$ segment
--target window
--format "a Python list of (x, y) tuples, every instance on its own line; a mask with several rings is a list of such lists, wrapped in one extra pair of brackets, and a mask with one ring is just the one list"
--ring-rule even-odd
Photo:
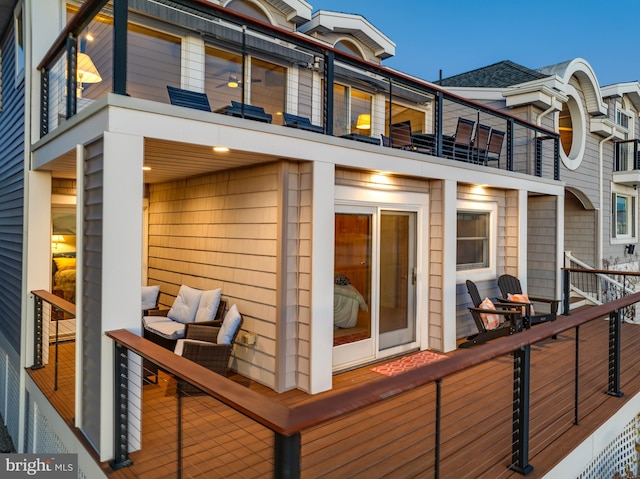
[(490, 234), (489, 230), (490, 216), (489, 212), (458, 211), (457, 216), (457, 270), (485, 268), (489, 266), (489, 252)]
[(629, 125), (629, 116), (618, 107), (617, 109), (616, 107), (616, 124), (624, 128), (628, 129)]
[(23, 9), (21, 3), (15, 10), (14, 16), (15, 18), (15, 40), (16, 82), (17, 86), (24, 77), (24, 40), (23, 17)]
[(635, 194), (626, 194), (615, 192), (612, 195), (612, 238), (623, 240), (636, 239), (636, 199)]
[[(481, 279), (495, 277), (497, 232), (496, 222), (497, 212), (497, 204), (489, 202), (475, 202), (458, 200), (457, 221), (456, 268), (459, 273), (460, 279)], [(474, 272), (473, 276), (469, 276), (469, 272)]]

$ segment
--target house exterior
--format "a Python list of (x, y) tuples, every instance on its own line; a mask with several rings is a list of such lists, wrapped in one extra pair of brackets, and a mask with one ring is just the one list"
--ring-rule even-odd
[[(600, 88), (592, 70), (583, 59), (539, 72), (518, 67), (517, 82), (488, 86), (435, 85), (383, 67), (383, 60), (395, 54), (396, 44), (360, 15), (317, 11), (303, 0), (126, 2), (25, 0), (2, 2), (2, 108), (0, 120), (0, 165), (0, 258), (4, 272), (0, 297), (5, 317), (0, 323), (2, 414), (20, 451), (82, 451), (80, 469), (95, 468), (86, 443), (102, 462), (113, 458), (113, 343), (104, 333), (123, 328), (141, 335), (140, 285), (160, 285), (160, 306), (169, 308), (182, 284), (205, 290), (221, 287), (227, 304), (236, 304), (243, 315), (242, 333), (257, 339), (235, 344), (232, 369), (279, 392), (296, 388), (314, 394), (331, 389), (333, 373), (413, 350), (452, 351), (460, 340), (475, 332), (464, 282), (473, 278), (485, 296), (497, 296), (497, 276), (515, 274), (530, 292), (560, 298), (560, 269), (567, 249), (589, 264), (600, 264), (637, 240), (635, 178), (628, 151), (614, 173), (614, 139), (637, 139), (638, 84)], [(76, 343), (75, 427), (85, 439), (81, 441), (59, 417), (24, 370), (33, 365), (35, 335), (33, 290), (56, 291), (59, 254), (74, 258), (72, 292), (63, 298), (76, 304), (76, 316), (69, 333)], [(471, 147), (448, 142), (461, 118), (507, 134), (496, 165)], [(210, 112), (170, 104), (167, 85), (207, 95)], [(410, 121), (412, 143), (394, 147), (394, 125)], [(306, 119), (322, 132), (287, 124), (285, 113)], [(572, 139), (562, 136), (565, 109), (571, 115)], [(614, 197), (616, 218), (606, 213)], [(252, 120), (249, 106), (263, 108)], [(337, 295), (346, 288), (350, 300)]]
[(566, 62), (533, 70), (524, 66), (505, 61), (445, 79), (440, 83), (451, 91), (506, 111), (559, 132), (561, 136), (561, 178), (565, 182), (564, 249), (577, 259), (594, 268), (622, 266), (637, 268), (637, 257), (634, 253), (637, 242), (637, 189), (638, 180), (634, 162), (636, 141), (639, 135), (638, 114), (640, 86), (637, 81), (604, 86), (599, 85), (596, 73), (586, 60), (578, 58)]

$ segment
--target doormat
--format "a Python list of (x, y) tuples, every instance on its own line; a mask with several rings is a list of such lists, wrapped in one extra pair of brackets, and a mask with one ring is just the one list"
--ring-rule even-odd
[(415, 354), (403, 357), (389, 363), (371, 368), (372, 371), (388, 376), (393, 376), (413, 369), (419, 367), (427, 365), (441, 360), (447, 358), (447, 356), (430, 351), (422, 351)]

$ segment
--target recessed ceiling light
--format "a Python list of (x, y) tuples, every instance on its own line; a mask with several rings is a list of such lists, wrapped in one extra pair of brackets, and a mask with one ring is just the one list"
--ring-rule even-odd
[(228, 152), (229, 150), (229, 148), (224, 146), (214, 146), (213, 149), (213, 151), (218, 152)]
[(144, 171), (150, 171), (151, 169), (151, 167), (149, 166), (143, 166), (142, 169)]

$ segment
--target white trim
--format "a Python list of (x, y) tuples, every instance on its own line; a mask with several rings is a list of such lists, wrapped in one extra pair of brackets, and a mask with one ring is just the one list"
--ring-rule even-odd
[(566, 102), (571, 118), (573, 133), (571, 152), (567, 156), (561, 144), (559, 150), (561, 159), (564, 165), (571, 170), (576, 170), (580, 165), (583, 159), (586, 146), (586, 138), (587, 128), (585, 111), (581, 101), (579, 92), (571, 85), (567, 85), (566, 88), (569, 98)]
[(489, 248), (488, 246), (489, 263), (488, 267), (472, 269), (456, 269), (456, 283), (462, 283), (467, 280), (478, 281), (487, 280), (495, 278), (497, 274), (497, 270), (496, 261), (497, 263), (498, 221), (498, 206), (497, 202), (483, 201), (473, 201), (458, 199), (456, 210), (456, 221), (458, 212), (463, 211), (472, 211), (485, 213), (489, 213)]

